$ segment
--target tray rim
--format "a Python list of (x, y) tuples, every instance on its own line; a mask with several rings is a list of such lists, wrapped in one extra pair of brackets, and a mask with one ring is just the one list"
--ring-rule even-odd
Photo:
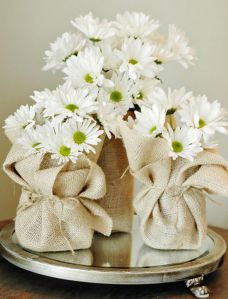
[(208, 229), (208, 234), (214, 241), (214, 249), (207, 255), (191, 261), (180, 264), (165, 266), (138, 268), (134, 267), (130, 268), (122, 268), (100, 267), (69, 264), (59, 261), (55, 261), (26, 251), (21, 247), (12, 242), (11, 237), (14, 230), (14, 224), (12, 223), (5, 226), (0, 232), (0, 253), (7, 261), (16, 266), (25, 270), (38, 274), (55, 278), (81, 282), (108, 284), (155, 284), (173, 282), (185, 280), (202, 274), (206, 275), (215, 271), (222, 265), (227, 248), (226, 243), (222, 236), (210, 229)]

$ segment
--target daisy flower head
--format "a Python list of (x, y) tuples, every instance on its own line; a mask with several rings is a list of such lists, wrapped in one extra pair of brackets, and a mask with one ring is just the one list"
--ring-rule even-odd
[(35, 111), (34, 106), (25, 105), (21, 105), (19, 109), (18, 108), (14, 114), (9, 116), (5, 121), (5, 126), (2, 128), (6, 128), (4, 129), (8, 130), (27, 129), (35, 124), (34, 117), (35, 119)]
[(103, 134), (103, 132), (94, 120), (88, 119), (84, 119), (83, 122), (78, 122), (77, 119), (73, 118), (69, 121), (69, 125), (70, 126), (66, 127), (65, 133), (67, 137), (68, 140), (70, 140), (72, 148), (76, 150), (77, 151), (81, 152), (85, 151), (87, 153), (91, 152), (95, 153), (95, 149), (94, 147), (102, 140), (98, 137)]
[(117, 49), (116, 51), (117, 45), (115, 45), (115, 39), (112, 38), (111, 40), (105, 40), (99, 43), (99, 47), (104, 58), (104, 67), (103, 67), (106, 72), (112, 70), (116, 70), (119, 68), (120, 64), (120, 60), (117, 54)]
[(175, 60), (179, 62), (184, 68), (188, 68), (190, 64), (191, 65), (192, 65), (195, 59), (195, 53), (194, 49), (189, 46), (188, 41), (186, 37), (184, 32), (180, 31), (175, 25), (170, 25), (169, 28), (169, 32), (167, 41), (164, 48), (164, 52), (166, 52), (167, 57), (167, 61), (171, 61)]
[(109, 22), (105, 19), (101, 21), (100, 22), (99, 18), (95, 18), (91, 12), (87, 14), (88, 15), (78, 17), (73, 21), (71, 22), (74, 27), (75, 27), (88, 38), (91, 42), (96, 43), (108, 38), (114, 36), (115, 32), (115, 30), (113, 26), (112, 27), (112, 22)]
[(120, 72), (128, 72), (130, 78), (135, 80), (141, 76), (151, 78), (155, 77), (155, 74), (159, 71), (159, 67), (154, 61), (153, 53), (154, 47), (150, 44), (139, 39), (129, 38), (124, 40), (121, 50), (117, 53), (121, 61)]
[(74, 34), (67, 32), (66, 32), (62, 34), (62, 36), (57, 38), (56, 41), (50, 44), (50, 49), (46, 51), (45, 50), (45, 55), (44, 59), (46, 63), (44, 67), (43, 66), (43, 70), (47, 71), (48, 70), (55, 70), (62, 69), (65, 65), (66, 60), (73, 55), (77, 56), (80, 51), (84, 48), (86, 41), (86, 40), (82, 38), (82, 36), (78, 34)]
[(167, 95), (165, 92), (162, 88), (158, 86), (159, 87), (155, 87), (148, 99), (148, 102), (151, 103), (160, 104), (166, 111), (166, 115), (170, 115), (174, 113), (191, 97), (192, 93), (193, 92), (186, 92), (184, 87), (177, 89), (171, 90), (169, 87)]
[(223, 109), (218, 101), (214, 101), (210, 103), (205, 95), (201, 96), (197, 96), (196, 98), (192, 97), (190, 101), (185, 103), (179, 113), (181, 117), (181, 121), (185, 123), (188, 126), (193, 127), (199, 129), (202, 133), (205, 141), (211, 135), (215, 134), (216, 131), (220, 133), (227, 134), (227, 129), (225, 128), (228, 124), (225, 120), (225, 110)]
[(170, 151), (169, 152), (169, 156), (173, 158), (175, 160), (179, 157), (180, 157), (193, 161), (193, 158), (199, 153), (203, 150), (201, 146), (200, 140), (201, 138), (201, 133), (199, 130), (192, 128), (186, 126), (178, 127), (174, 130), (168, 125), (168, 130), (163, 132), (163, 137), (167, 140)]
[(88, 90), (88, 88), (79, 88), (75, 89), (70, 86), (66, 87), (67, 82), (65, 85), (60, 86), (55, 90), (53, 92), (53, 98), (45, 102), (44, 117), (56, 117), (60, 122), (67, 118), (72, 117), (76, 117), (81, 122), (83, 117), (96, 111), (96, 105), (95, 100), (97, 95), (91, 91)]
[(120, 136), (118, 132), (118, 128), (117, 121), (118, 117), (122, 117), (124, 116), (120, 114), (120, 111), (116, 111), (113, 107), (109, 100), (108, 95), (105, 91), (103, 91), (99, 94), (98, 101), (97, 120), (104, 130), (108, 138), (111, 139), (112, 135), (113, 134), (116, 138), (120, 138)]
[(127, 73), (114, 73), (111, 79), (113, 83), (113, 86), (105, 89), (107, 95), (105, 95), (101, 93), (100, 97), (102, 96), (110, 102), (114, 109), (118, 110), (120, 114), (125, 114), (129, 109), (133, 107), (132, 96), (133, 92), (134, 82), (129, 78)]
[(146, 78), (144, 79), (140, 79), (135, 82), (134, 91), (133, 98), (134, 96), (134, 103), (140, 106), (145, 104), (145, 106), (148, 99), (148, 98), (152, 97), (155, 86), (156, 86), (159, 84), (159, 80), (158, 80), (154, 78), (148, 79), (150, 78)]
[(35, 154), (40, 153), (41, 149), (42, 149), (41, 140), (42, 139), (39, 133), (32, 127), (29, 128), (23, 132), (22, 136), (19, 137), (17, 141), (20, 145), (21, 144), (24, 149), (26, 149), (28, 154)]
[(38, 131), (40, 132), (42, 137), (41, 139), (41, 143), (40, 145), (44, 151), (51, 154), (51, 158), (55, 160), (57, 160), (58, 164), (67, 163), (65, 162), (71, 161), (75, 164), (78, 158), (78, 157), (81, 153), (75, 148), (73, 148), (71, 142), (72, 144), (71, 139), (67, 138), (67, 137), (66, 133), (69, 126), (67, 123), (55, 125), (55, 124), (50, 122), (43, 125), (45, 126), (40, 127)]
[(35, 102), (34, 106), (35, 110), (40, 110), (44, 109), (47, 101), (52, 100), (53, 100), (54, 96), (52, 91), (46, 88), (45, 90), (41, 91), (34, 91), (33, 95), (31, 96), (30, 96)]
[(117, 29), (117, 35), (123, 37), (143, 38), (147, 37), (153, 32), (157, 30), (159, 26), (159, 22), (152, 19), (151, 18), (150, 16), (145, 14), (141, 12), (130, 12), (126, 11), (125, 13), (121, 14), (117, 14), (115, 23), (114, 24)]
[(141, 108), (141, 112), (136, 111), (135, 114), (136, 118), (134, 128), (145, 137), (154, 137), (158, 136), (162, 133), (164, 129), (166, 113), (164, 109), (160, 106), (154, 104), (151, 108), (143, 107)]
[(66, 67), (62, 71), (67, 75), (66, 80), (70, 81), (74, 87), (79, 87), (86, 86), (91, 88), (92, 87), (111, 84), (110, 80), (106, 79), (102, 73), (102, 70), (104, 66), (104, 58), (99, 48), (97, 47), (92, 47), (88, 48), (85, 48), (85, 50), (79, 53), (77, 57), (74, 56), (68, 59), (66, 63)]

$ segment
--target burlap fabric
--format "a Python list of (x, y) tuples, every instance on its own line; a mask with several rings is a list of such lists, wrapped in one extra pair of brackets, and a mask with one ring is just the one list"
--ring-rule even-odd
[(120, 129), (126, 149), (132, 175), (138, 179), (143, 185), (143, 187), (134, 200), (134, 207), (136, 212), (140, 218), (140, 228), (142, 237), (146, 245), (159, 249), (196, 249), (200, 247), (206, 235), (207, 225), (205, 198), (204, 193), (209, 192), (217, 193), (226, 196), (228, 195), (228, 162), (216, 153), (205, 151), (201, 153), (191, 162), (185, 159), (179, 158), (175, 161), (168, 157), (168, 149), (166, 141), (160, 138), (153, 139), (143, 137), (134, 130), (130, 128), (124, 122), (120, 122)]
[(106, 138), (97, 164), (101, 167), (105, 174), (107, 185), (107, 192), (105, 196), (100, 200), (99, 199), (99, 204), (104, 208), (111, 217), (113, 221), (113, 231), (130, 232), (132, 228), (133, 214), (133, 204), (132, 204), (134, 184), (134, 179), (128, 171), (124, 174), (125, 171), (129, 166), (127, 157), (126, 152), (121, 139), (115, 139), (114, 137), (110, 139)]
[(112, 227), (112, 220), (102, 207), (96, 202), (99, 198), (103, 197), (106, 191), (106, 185), (104, 173), (98, 165), (86, 157), (82, 155), (75, 165), (69, 162), (58, 166), (56, 162), (51, 159), (49, 154), (41, 155), (27, 155), (26, 151), (19, 145), (13, 144), (4, 164), (3, 168), (10, 178), (22, 186), (22, 192), (18, 208), (15, 224), (16, 234), (20, 245), (28, 249), (41, 252), (48, 251), (62, 251), (72, 249), (82, 249), (90, 247), (94, 231), (97, 231), (105, 235), (110, 235)]

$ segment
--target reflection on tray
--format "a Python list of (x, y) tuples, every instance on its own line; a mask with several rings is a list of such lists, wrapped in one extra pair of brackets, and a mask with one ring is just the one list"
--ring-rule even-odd
[[(74, 256), (70, 251), (64, 252), (59, 252), (37, 253), (35, 254), (37, 255), (48, 258), (52, 260), (79, 265), (101, 267), (123, 268), (136, 267), (149, 267), (168, 266), (188, 262), (205, 255), (213, 249), (214, 242), (208, 235), (201, 248), (194, 250), (163, 250), (153, 249), (143, 244), (138, 235), (133, 232), (133, 234), (123, 233), (114, 233), (109, 237), (105, 237), (99, 234), (95, 234), (91, 248), (83, 250), (74, 251)], [(12, 240), (14, 243), (18, 243), (14, 233)]]
[(208, 237), (203, 244), (202, 247), (196, 250), (163, 250), (153, 249), (145, 245), (143, 245), (139, 251), (138, 257), (137, 260), (137, 267), (152, 267), (174, 265), (187, 262), (192, 261), (202, 256), (207, 254), (209, 251), (211, 246), (213, 246), (213, 241)]

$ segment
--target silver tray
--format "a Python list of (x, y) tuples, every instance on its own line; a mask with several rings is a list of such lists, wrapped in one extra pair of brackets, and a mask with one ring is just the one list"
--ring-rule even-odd
[(14, 232), (14, 225), (11, 224), (3, 228), (0, 234), (0, 251), (2, 256), (8, 261), (16, 266), (29, 271), (43, 275), (68, 280), (94, 283), (113, 284), (153, 284), (173, 282), (184, 280), (189, 288), (196, 296), (204, 292), (204, 295), (197, 297), (204, 298), (208, 297), (208, 290), (205, 286), (201, 286), (203, 279), (203, 275), (209, 274), (217, 269), (221, 266), (226, 250), (226, 244), (223, 238), (212, 230), (209, 230), (206, 240), (198, 250), (158, 250), (150, 248), (143, 244), (139, 232), (137, 218), (132, 234), (122, 233), (113, 233), (109, 238), (99, 235), (95, 235), (91, 249), (75, 251), (75, 256), (70, 252), (48, 253), (38, 253), (29, 251), (22, 248), (18, 244)]

